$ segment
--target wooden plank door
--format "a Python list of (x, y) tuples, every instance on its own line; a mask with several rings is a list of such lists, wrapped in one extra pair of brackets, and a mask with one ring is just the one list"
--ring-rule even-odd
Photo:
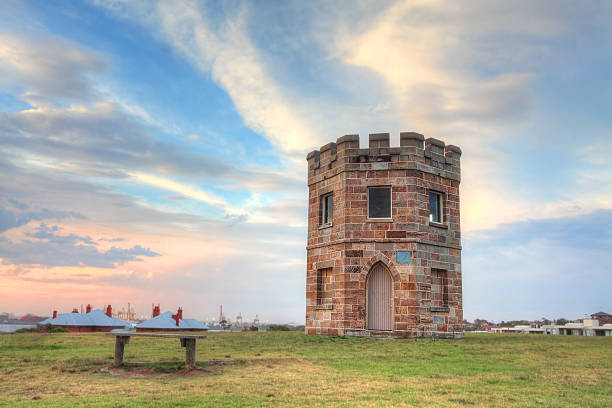
[(368, 319), (367, 326), (368, 330), (392, 330), (392, 311), (393, 304), (392, 281), (390, 273), (382, 263), (378, 263), (372, 267), (368, 276), (367, 287), (367, 309), (368, 313), (367, 318)]

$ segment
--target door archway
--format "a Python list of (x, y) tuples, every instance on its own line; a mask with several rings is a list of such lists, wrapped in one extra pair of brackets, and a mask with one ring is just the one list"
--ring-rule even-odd
[(383, 263), (380, 262), (373, 265), (368, 275), (367, 284), (367, 330), (383, 330), (392, 331), (393, 304), (393, 284), (391, 275), (388, 269)]

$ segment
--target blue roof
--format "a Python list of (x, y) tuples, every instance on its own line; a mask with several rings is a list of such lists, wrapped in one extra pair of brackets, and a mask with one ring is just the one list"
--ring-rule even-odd
[(208, 330), (208, 325), (205, 324), (195, 319), (179, 319), (179, 326), (176, 326), (176, 320), (172, 318), (173, 312), (166, 312), (137, 325), (136, 326), (137, 329), (154, 329), (177, 330), (191, 330), (195, 329), (202, 330)]
[(114, 327), (129, 327), (130, 324), (122, 320), (107, 316), (101, 309), (97, 309), (85, 314), (81, 313), (72, 313), (58, 314), (56, 318), (49, 318), (38, 323), (41, 325), (49, 324), (59, 326), (91, 326)]

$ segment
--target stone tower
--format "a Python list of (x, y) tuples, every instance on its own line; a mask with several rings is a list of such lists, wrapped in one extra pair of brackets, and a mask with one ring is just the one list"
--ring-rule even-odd
[(306, 302), (306, 334), (400, 337), (435, 336), (453, 338), (462, 336), (462, 291), (459, 194), (461, 149), (432, 138), (425, 139), (420, 133), (400, 133), (400, 147), (389, 147), (389, 133), (369, 134), (369, 149), (359, 149), (359, 135), (346, 135), (308, 154), (308, 179), (309, 193)]

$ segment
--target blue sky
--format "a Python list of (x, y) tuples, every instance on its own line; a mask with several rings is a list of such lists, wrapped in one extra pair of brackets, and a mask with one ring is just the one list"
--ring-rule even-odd
[(345, 134), (360, 133), (365, 148), (368, 133), (390, 132), (395, 145), (400, 131), (416, 131), (463, 148), (461, 193), (465, 317), (497, 319), (581, 316), (601, 310), (611, 312), (612, 226), (612, 27), (612, 5), (601, 0), (582, 4), (555, 1), (499, 3), (483, 1), (284, 2), (124, 1), (62, 2), (8, 1), (0, 11), (0, 231), (0, 309), (17, 313), (67, 310), (82, 303), (123, 305), (130, 301), (143, 315), (155, 301), (166, 311), (183, 305), (188, 315), (201, 318), (214, 316), (221, 302), (229, 314), (260, 315), (266, 320), (302, 322), (305, 314), (306, 153)]

